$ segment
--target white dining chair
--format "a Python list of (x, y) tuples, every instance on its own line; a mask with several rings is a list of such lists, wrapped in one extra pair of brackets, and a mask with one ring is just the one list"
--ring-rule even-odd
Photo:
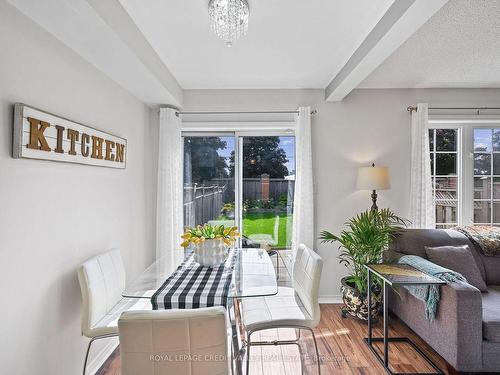
[(120, 343), (121, 375), (172, 375), (227, 375), (231, 373), (230, 330), (227, 314), (225, 308), (220, 306), (207, 308), (146, 311), (129, 311), (122, 314), (118, 323)]
[[(246, 361), (246, 374), (249, 370), (250, 350), (252, 346), (261, 345), (284, 345), (297, 344), (300, 337), (300, 330), (304, 329), (311, 332), (315, 346), (318, 369), (319, 374), (321, 370), (320, 365), (318, 347), (313, 329), (320, 322), (320, 309), (318, 299), (319, 287), (323, 263), (321, 257), (302, 243), (297, 249), (293, 266), (293, 288), (287, 287), (278, 287), (277, 295), (255, 298), (242, 299), (241, 304), (242, 321), (246, 331), (247, 356)], [(252, 341), (251, 337), (254, 332), (275, 328), (294, 328), (299, 330), (299, 335), (296, 340)]]
[(278, 245), (279, 235), (279, 229), (280, 219), (279, 215), (276, 215), (274, 223), (274, 228), (273, 235), (264, 233), (252, 234), (248, 235), (248, 237), (252, 242), (257, 243), (261, 245), (267, 245), (273, 247), (277, 246)]
[(274, 225), (274, 230), (273, 235), (267, 234), (252, 234), (248, 235), (249, 240), (260, 245), (268, 251), (268, 256), (276, 256), (276, 278), (279, 279), (279, 262), (280, 256), (277, 250), (273, 250), (272, 247), (277, 247), (279, 240), (279, 229), (280, 219), (279, 215), (276, 215)]
[(125, 271), (119, 250), (111, 250), (87, 260), (78, 268), (78, 278), (82, 295), (82, 318), (81, 327), (82, 335), (90, 339), (85, 356), (83, 368), (83, 375), (85, 375), (89, 355), (92, 343), (96, 340), (118, 336), (118, 319), (123, 311), (132, 310), (144, 310), (151, 309), (150, 300), (141, 298), (133, 299), (123, 298), (121, 294), (125, 287)]

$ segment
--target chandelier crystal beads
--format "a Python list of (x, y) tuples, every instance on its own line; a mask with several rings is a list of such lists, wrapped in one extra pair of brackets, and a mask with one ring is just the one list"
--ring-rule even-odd
[(208, 6), (209, 10), (210, 22), (211, 28), (218, 37), (225, 41), (227, 46), (231, 47), (233, 42), (246, 34), (248, 28), (249, 8), (247, 0), (210, 0)]

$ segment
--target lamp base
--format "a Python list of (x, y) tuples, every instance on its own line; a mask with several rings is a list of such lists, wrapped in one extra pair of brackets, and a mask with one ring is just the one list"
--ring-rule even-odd
[(372, 201), (371, 211), (377, 211), (378, 209), (378, 208), (376, 203), (378, 194), (377, 196), (376, 190), (373, 190), (371, 195)]

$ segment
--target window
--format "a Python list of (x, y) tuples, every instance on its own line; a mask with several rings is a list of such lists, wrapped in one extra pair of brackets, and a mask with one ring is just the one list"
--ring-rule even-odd
[(449, 228), (458, 225), (458, 221), (460, 205), (459, 192), (459, 142), (458, 144), (459, 133), (458, 129), (449, 128), (451, 129), (429, 129), (429, 135), (431, 158), (431, 171), (435, 204), (436, 228)]
[(475, 128), (473, 132), (474, 157), (473, 161), (473, 223), (480, 225), (500, 225), (500, 128)]
[(295, 180), (295, 136), (288, 134), (258, 136), (242, 133), (220, 133), (200, 134), (185, 132), (183, 136), (184, 148), (184, 226), (194, 226), (209, 223), (213, 225), (238, 226), (242, 235), (241, 246), (248, 247), (289, 248), (291, 244), (294, 184)]
[(496, 120), (489, 119), (485, 120), (479, 119), (458, 121), (441, 119), (431, 120), (429, 133), (431, 168), (436, 212), (436, 228), (448, 228), (458, 225), (485, 225), (500, 226), (500, 123)]

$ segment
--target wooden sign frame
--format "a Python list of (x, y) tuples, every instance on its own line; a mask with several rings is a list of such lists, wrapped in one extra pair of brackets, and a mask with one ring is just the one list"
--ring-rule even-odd
[(126, 169), (127, 140), (117, 136), (29, 106), (22, 103), (16, 103), (14, 109), (13, 157), (55, 161), (97, 166), (122, 169)]

